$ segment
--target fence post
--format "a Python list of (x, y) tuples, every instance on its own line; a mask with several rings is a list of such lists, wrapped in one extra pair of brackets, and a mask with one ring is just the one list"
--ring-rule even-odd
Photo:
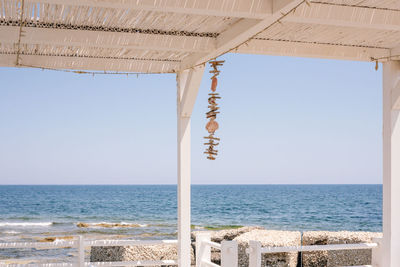
[(221, 267), (238, 267), (238, 245), (236, 241), (227, 241), (223, 240), (221, 244)]
[(249, 241), (249, 267), (261, 267), (261, 255), (262, 257), (261, 250), (261, 243), (258, 241)]
[(378, 246), (372, 249), (372, 256), (371, 263), (373, 267), (383, 267), (382, 264), (382, 238), (373, 238), (372, 241), (373, 242), (378, 244)]
[(204, 260), (211, 261), (211, 247), (203, 242), (204, 241), (211, 241), (211, 234), (209, 233), (198, 233), (196, 236), (196, 267), (200, 267), (205, 266), (202, 262)]
[(80, 235), (79, 237), (78, 235), (78, 266), (80, 267), (84, 267), (85, 265), (85, 250), (84, 241), (84, 237)]

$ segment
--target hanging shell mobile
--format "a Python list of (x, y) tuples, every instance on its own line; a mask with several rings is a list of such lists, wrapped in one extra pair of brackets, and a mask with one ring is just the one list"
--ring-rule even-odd
[(208, 122), (206, 125), (206, 129), (210, 135), (206, 137), (203, 137), (209, 141), (203, 144), (208, 146), (204, 153), (207, 154), (207, 159), (211, 160), (215, 160), (219, 151), (214, 148), (220, 144), (216, 142), (221, 140), (214, 136), (215, 131), (220, 127), (216, 120), (217, 114), (220, 113), (218, 105), (216, 101), (221, 98), (217, 92), (216, 94), (216, 90), (218, 82), (217, 77), (220, 72), (218, 69), (219, 66), (222, 66), (225, 61), (219, 61), (213, 60), (215, 61), (208, 62), (213, 69), (209, 72), (214, 75), (211, 78), (212, 81), (211, 86), (211, 93), (209, 93), (208, 104), (208, 108), (210, 109), (206, 114), (206, 118), (210, 120)]

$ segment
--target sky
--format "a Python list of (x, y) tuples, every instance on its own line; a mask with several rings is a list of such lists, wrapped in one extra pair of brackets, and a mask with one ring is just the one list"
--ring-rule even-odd
[[(221, 138), (217, 160), (210, 161), (203, 155), (207, 105), (207, 95), (210, 89), (210, 73), (205, 72), (192, 116), (192, 184), (349, 184), (382, 183), (382, 69), (375, 71), (375, 63), (269, 56), (230, 54), (222, 57), (226, 61), (221, 70), (217, 91), (221, 94), (220, 106), (221, 112), (217, 119), (221, 127), (215, 134)], [(99, 75), (95, 76), (34, 69), (0, 68), (0, 184), (175, 184), (177, 179), (176, 92), (176, 78), (173, 74), (129, 76), (109, 75)]]

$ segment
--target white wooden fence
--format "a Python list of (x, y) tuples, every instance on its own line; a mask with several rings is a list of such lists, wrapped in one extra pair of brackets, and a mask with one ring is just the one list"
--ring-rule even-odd
[(277, 253), (300, 252), (325, 251), (343, 250), (368, 249), (372, 249), (372, 265), (352, 266), (353, 267), (373, 267), (378, 266), (377, 262), (379, 261), (380, 255), (379, 246), (381, 241), (377, 238), (378, 239), (374, 239), (375, 243), (368, 243), (346, 244), (318, 245), (302, 246), (271, 247), (263, 247), (259, 241), (250, 241), (248, 250), (247, 248), (245, 253), (249, 254), (249, 267), (261, 267), (262, 254), (269, 253)]
[(89, 267), (102, 266), (106, 267), (113, 266), (143, 266), (166, 265), (178, 265), (177, 260), (153, 260), (131, 261), (107, 262), (85, 262), (85, 247), (102, 246), (127, 246), (150, 245), (177, 244), (178, 240), (147, 240), (143, 241), (129, 240), (84, 240), (83, 236), (78, 236), (77, 239), (69, 241), (61, 240), (57, 240), (53, 242), (42, 242), (20, 243), (0, 243), (0, 249), (19, 248), (23, 249), (28, 248), (48, 249), (65, 248), (69, 247), (78, 249), (78, 256), (76, 262), (72, 263), (51, 263), (37, 264), (39, 263), (31, 264), (4, 264), (0, 263), (0, 266), (15, 267), (24, 266), (47, 267), (83, 267), (87, 266)]
[[(238, 267), (238, 246), (236, 241), (222, 241), (221, 244), (211, 241), (211, 235), (208, 233), (198, 233), (196, 237), (196, 267)], [(215, 249), (220, 250), (221, 260), (221, 265), (214, 264), (211, 260), (211, 248)]]
[[(148, 240), (144, 241), (130, 240), (85, 240), (81, 235), (77, 239), (69, 241), (63, 240), (57, 240), (53, 242), (11, 243), (0, 243), (0, 249), (19, 248), (31, 248), (46, 249), (65, 248), (69, 247), (78, 249), (78, 256), (76, 262), (72, 263), (68, 263), (20, 264), (4, 264), (0, 263), (0, 266), (15, 267), (24, 266), (47, 267), (91, 267), (102, 266), (106, 267), (113, 266), (137, 266), (178, 265), (178, 260), (152, 260), (130, 261), (108, 262), (85, 262), (85, 248), (96, 246), (129, 246), (150, 245), (177, 244), (178, 240)], [(261, 262), (262, 254), (267, 253), (309, 252), (314, 251), (355, 250), (353, 249), (372, 249), (372, 265), (354, 266), (352, 267), (373, 267), (377, 266), (380, 259), (380, 245), (381, 239), (376, 238), (373, 243), (345, 244), (323, 245), (301, 246), (273, 247), (263, 247), (259, 241), (249, 241), (249, 247), (246, 251), (249, 255), (249, 267), (261, 267)], [(199, 233), (196, 237), (196, 267), (238, 267), (238, 245), (236, 241), (222, 241), (221, 244), (211, 241), (211, 237), (209, 233)], [(211, 249), (220, 250), (221, 260), (221, 265), (217, 265), (211, 261)]]

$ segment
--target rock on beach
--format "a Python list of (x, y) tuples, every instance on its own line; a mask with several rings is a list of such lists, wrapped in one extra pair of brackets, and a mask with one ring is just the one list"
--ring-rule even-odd
[[(336, 266), (367, 265), (371, 264), (372, 249), (363, 249), (361, 250), (344, 250), (330, 251), (304, 252), (302, 255), (302, 266), (307, 267), (319, 267), (323, 266), (330, 267)], [(303, 245), (316, 245), (339, 244), (372, 243), (374, 238), (382, 237), (382, 233), (370, 232), (356, 232), (342, 231), (338, 232), (320, 231), (309, 231), (303, 233)]]
[[(153, 260), (177, 260), (178, 255), (177, 248), (177, 244), (167, 244), (163, 245), (152, 245), (130, 246), (93, 247), (91, 247), (90, 262), (101, 262), (124, 261)], [(192, 264), (195, 265), (194, 258), (194, 250), (191, 251)]]
[[(282, 246), (316, 245), (331, 244), (372, 243), (374, 237), (381, 237), (382, 233), (364, 232), (336, 232), (314, 231), (304, 232), (303, 237), (299, 231), (287, 231), (267, 230), (261, 227), (242, 227), (237, 229), (229, 229), (217, 231), (193, 231), (191, 235), (192, 239), (191, 258), (193, 267), (195, 264), (195, 246), (196, 236), (200, 233), (208, 232), (211, 236), (211, 241), (219, 243), (224, 240), (234, 240), (238, 242), (238, 267), (248, 267), (249, 259), (245, 251), (248, 247), (251, 240), (260, 241), (263, 246), (269, 246), (273, 247)], [(286, 253), (274, 253), (262, 255), (262, 266), (275, 267), (296, 267), (301, 265), (305, 267), (325, 267), (338, 266), (367, 265), (371, 264), (371, 249), (364, 250), (353, 250), (306, 252), (301, 254), (296, 252)], [(177, 259), (177, 248), (176, 244), (166, 244), (164, 245), (130, 246), (98, 247), (92, 247), (90, 258), (91, 262), (152, 260)], [(214, 263), (220, 264), (221, 258), (220, 251), (212, 250), (211, 257)]]
[[(297, 231), (287, 231), (265, 230), (258, 229), (251, 231), (237, 237), (234, 240), (238, 242), (239, 257), (239, 267), (247, 267), (249, 263), (249, 258), (246, 250), (249, 246), (249, 241), (253, 240), (256, 241), (260, 241), (262, 246), (270, 246), (274, 247), (279, 246), (297, 246), (301, 244), (301, 233)], [(262, 261), (262, 266), (287, 267), (297, 267), (297, 262), (298, 254), (296, 251), (291, 253), (273, 253), (263, 254), (261, 259)]]

